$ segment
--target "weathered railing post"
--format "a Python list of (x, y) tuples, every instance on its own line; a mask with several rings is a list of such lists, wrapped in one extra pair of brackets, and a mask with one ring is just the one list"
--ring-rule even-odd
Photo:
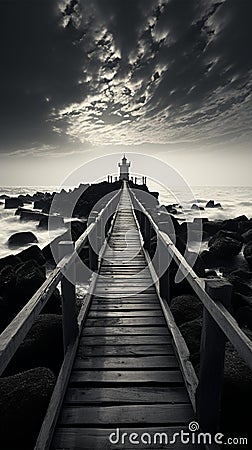
[[(89, 238), (89, 268), (94, 271), (98, 269), (98, 250), (96, 253), (94, 246), (98, 245), (96, 241), (97, 235), (96, 236), (97, 231), (97, 227), (96, 225), (90, 233)], [(89, 222), (91, 223), (95, 222), (96, 219), (98, 215), (98, 211), (92, 211), (89, 216)]]
[[(63, 273), (63, 277), (61, 281), (62, 301), (62, 309), (63, 331), (63, 340), (64, 352), (66, 353), (68, 345), (74, 341), (78, 334), (78, 327), (76, 307), (76, 292), (75, 279), (76, 281), (75, 264), (73, 263), (68, 267), (66, 272), (64, 272), (64, 268), (62, 269)], [(69, 255), (74, 252), (74, 242), (70, 241), (63, 241), (59, 243), (59, 254), (61, 259), (67, 255)]]
[(149, 220), (147, 216), (145, 214), (144, 219), (144, 246), (148, 252), (150, 250), (151, 240), (151, 225)]
[[(208, 311), (204, 307), (203, 320), (203, 325), (201, 338), (200, 365), (199, 382), (196, 394), (196, 409), (198, 421), (202, 430), (213, 434), (217, 431), (219, 422), (221, 405), (221, 397), (224, 372), (225, 351), (226, 337)], [(220, 301), (229, 311), (231, 302), (232, 285), (226, 281), (221, 279), (209, 279), (205, 281), (205, 290), (213, 301)]]
[[(159, 237), (159, 250), (158, 248), (159, 256), (159, 269), (160, 273), (159, 278), (159, 289), (160, 295), (169, 305), (171, 301), (170, 286), (170, 275), (169, 268), (171, 260), (171, 257), (167, 247), (162, 241)], [(167, 222), (159, 222), (158, 224), (160, 231), (167, 232), (168, 234), (168, 226)]]

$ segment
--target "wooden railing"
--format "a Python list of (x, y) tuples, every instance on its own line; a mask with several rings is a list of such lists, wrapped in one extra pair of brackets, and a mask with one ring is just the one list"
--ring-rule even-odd
[[(108, 232), (109, 219), (113, 214), (116, 209), (121, 193), (119, 190), (102, 208), (99, 212), (93, 212), (89, 221), (90, 223), (85, 231), (75, 243), (71, 242), (60, 242), (59, 246), (60, 248), (59, 253), (61, 258), (55, 269), (51, 273), (46, 280), (20, 312), (16, 316), (3, 332), (0, 337), (0, 375), (1, 375), (34, 323), (36, 319), (50, 298), (56, 287), (61, 281), (62, 299), (62, 316), (63, 328), (64, 350), (66, 352), (68, 347), (74, 342), (79, 330), (81, 320), (84, 312), (82, 310), (78, 318), (76, 312), (74, 270), (75, 263), (78, 256), (85, 245), (89, 244), (89, 268), (93, 271), (97, 269), (99, 254), (105, 244), (105, 236)], [(90, 243), (95, 240), (96, 244), (96, 252)], [(103, 227), (103, 223), (106, 223), (105, 233)]]
[[(151, 247), (151, 236), (156, 236), (158, 250), (153, 261), (147, 256), (159, 294), (162, 308), (173, 337), (181, 368), (196, 415), (202, 429), (208, 432), (217, 432), (220, 412), (222, 384), (224, 373), (225, 347), (226, 340), (229, 340), (248, 366), (252, 370), (252, 342), (241, 329), (231, 313), (231, 303), (232, 285), (222, 278), (208, 279), (199, 278), (175, 245), (175, 235), (171, 236), (165, 232), (171, 228), (167, 224), (171, 215), (157, 212), (156, 208), (149, 208), (144, 202), (139, 200), (141, 193), (136, 190), (130, 190), (132, 202), (144, 242), (144, 247), (149, 251)], [(182, 273), (203, 305), (203, 325), (201, 339), (199, 380), (190, 362), (190, 355), (184, 340), (175, 323), (169, 307), (171, 299), (170, 290), (170, 277), (169, 260), (165, 271), (160, 275), (160, 265), (165, 265), (163, 260), (165, 257), (174, 262)]]

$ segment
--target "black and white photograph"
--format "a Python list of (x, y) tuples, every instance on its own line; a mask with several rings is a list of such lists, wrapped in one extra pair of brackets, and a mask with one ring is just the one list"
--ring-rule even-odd
[(251, 449), (252, 356), (252, 0), (0, 0), (0, 450), (163, 450), (198, 450)]

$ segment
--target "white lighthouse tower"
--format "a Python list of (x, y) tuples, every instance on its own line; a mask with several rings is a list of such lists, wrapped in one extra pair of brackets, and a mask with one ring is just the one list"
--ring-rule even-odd
[(131, 164), (124, 155), (121, 162), (117, 164), (120, 168), (120, 171), (119, 180), (129, 180), (129, 168)]

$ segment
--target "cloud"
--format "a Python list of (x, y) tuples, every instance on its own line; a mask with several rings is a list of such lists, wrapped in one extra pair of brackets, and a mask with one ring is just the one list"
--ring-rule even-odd
[(1, 82), (4, 98), (2, 106), (1, 135), (1, 148), (14, 149), (27, 146), (36, 147), (50, 145), (63, 150), (90, 146), (151, 143), (160, 144), (195, 142), (211, 143), (216, 142), (248, 142), (251, 138), (251, 84), (252, 62), (250, 55), (251, 35), (250, 19), (252, 11), (250, 0), (158, 0), (64, 0), (53, 2), (47, 0), (38, 3), (9, 1), (4, 3), (5, 24), (2, 33), (4, 69)]

